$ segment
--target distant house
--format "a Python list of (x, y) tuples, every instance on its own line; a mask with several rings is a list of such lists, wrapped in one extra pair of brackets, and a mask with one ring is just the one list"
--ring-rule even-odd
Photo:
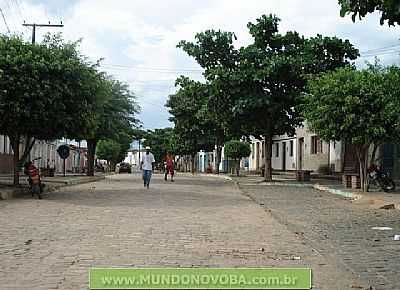
[(141, 156), (143, 156), (144, 153), (145, 155), (146, 150), (141, 148), (139, 154), (139, 150), (137, 149), (132, 149), (132, 148), (128, 150), (125, 160), (123, 161), (135, 167), (139, 167), (140, 166)]
[[(66, 142), (56, 141), (51, 141), (53, 142), (37, 140), (32, 148), (29, 158), (27, 159), (32, 160), (40, 157), (40, 159), (34, 161), (35, 166), (39, 168), (55, 168), (56, 173), (63, 173), (63, 161), (59, 156), (56, 149), (61, 145), (66, 143)], [(75, 173), (82, 172), (87, 166), (87, 150), (86, 146), (78, 147), (76, 142), (68, 142), (74, 144), (69, 144), (70, 148), (70, 155), (68, 159), (66, 159), (66, 171)], [(0, 174), (11, 174), (13, 171), (13, 151), (11, 147), (9, 138), (6, 136), (0, 135)]]
[[(272, 153), (271, 160), (273, 170), (281, 171), (308, 170), (316, 172), (326, 173), (341, 172), (343, 168), (343, 158), (344, 154), (341, 142), (326, 142), (320, 139), (319, 136), (309, 130), (306, 126), (297, 128), (295, 136), (282, 135), (273, 137)], [(249, 171), (260, 171), (264, 166), (265, 151), (264, 148), (265, 141), (252, 138), (251, 145), (251, 155), (249, 159)]]

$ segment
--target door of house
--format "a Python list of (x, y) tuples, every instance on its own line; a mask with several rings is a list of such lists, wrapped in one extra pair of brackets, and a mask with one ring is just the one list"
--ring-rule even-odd
[(394, 145), (392, 144), (384, 144), (383, 147), (383, 160), (382, 164), (384, 169), (392, 174), (393, 173), (394, 165)]
[(283, 142), (282, 145), (282, 170), (285, 171), (286, 171), (286, 142)]
[(299, 138), (299, 168), (297, 169), (302, 170), (304, 165), (304, 163), (303, 165), (304, 155), (304, 138)]
[(258, 141), (256, 144), (256, 170), (259, 170), (260, 168), (260, 144)]
[(345, 144), (344, 164), (343, 171), (346, 173), (359, 173), (360, 169), (359, 167), (359, 163), (357, 158), (356, 149), (354, 145), (350, 144)]

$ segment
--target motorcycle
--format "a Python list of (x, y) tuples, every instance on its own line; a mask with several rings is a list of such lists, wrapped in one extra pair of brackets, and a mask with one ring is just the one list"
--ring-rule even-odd
[(39, 199), (42, 199), (43, 187), (44, 186), (41, 181), (41, 178), (39, 170), (33, 163), (33, 161), (41, 159), (40, 157), (30, 161), (29, 161), (25, 164), (25, 168), (24, 173), (28, 176), (28, 180), (32, 196), (33, 198), (35, 194), (37, 194)]
[(389, 173), (386, 172), (376, 165), (372, 164), (368, 169), (368, 177), (369, 183), (368, 181), (368, 186), (373, 183), (375, 186), (379, 186), (382, 190), (386, 192), (390, 191), (394, 191), (396, 186), (394, 181), (390, 178)]

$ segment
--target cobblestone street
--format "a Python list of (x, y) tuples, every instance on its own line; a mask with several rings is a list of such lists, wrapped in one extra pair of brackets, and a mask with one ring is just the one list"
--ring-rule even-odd
[[(65, 188), (51, 194), (42, 201), (28, 197), (0, 202), (0, 217), (2, 224), (0, 235), (0, 289), (62, 289), (66, 290), (88, 289), (88, 269), (93, 266), (108, 266), (119, 267), (146, 266), (197, 267), (203, 266), (228, 267), (309, 266), (313, 268), (314, 289), (366, 289), (361, 287), (374, 286), (378, 289), (394, 289), (387, 285), (394, 285), (396, 272), (399, 268), (398, 247), (385, 233), (372, 232), (368, 227), (376, 225), (394, 226), (398, 217), (391, 212), (363, 213), (361, 209), (349, 210), (348, 202), (315, 192), (310, 193), (298, 189), (268, 188), (244, 188), (264, 204), (264, 208), (242, 193), (233, 182), (217, 178), (178, 176), (175, 183), (165, 183), (160, 175), (156, 175), (149, 190), (144, 189), (139, 175), (114, 175), (99, 182)], [(374, 272), (383, 277), (374, 281), (387, 283), (385, 287), (369, 284), (367, 278), (375, 279)], [(362, 275), (360, 280), (345, 268), (344, 264)], [(349, 222), (354, 226), (349, 231)]]
[[(252, 185), (248, 184), (239, 186), (258, 203), (263, 205), (272, 215), (278, 221), (289, 229), (300, 234), (307, 244), (326, 257), (330, 256), (340, 260), (343, 264), (344, 268), (356, 274), (363, 283), (374, 289), (400, 289), (400, 258), (399, 254), (400, 242), (393, 240), (394, 235), (400, 233), (400, 212), (396, 210), (373, 209), (365, 204), (363, 200), (352, 201), (327, 193), (305, 188), (274, 186)], [(376, 230), (372, 227), (388, 227), (394, 229), (387, 231)]]

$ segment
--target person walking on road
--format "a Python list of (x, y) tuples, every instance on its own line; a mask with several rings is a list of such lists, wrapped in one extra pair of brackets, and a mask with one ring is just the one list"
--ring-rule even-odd
[(141, 162), (141, 168), (143, 171), (143, 175), (144, 187), (150, 188), (149, 187), (153, 169), (153, 165), (155, 162), (154, 155), (150, 152), (150, 148), (148, 145), (146, 148), (146, 152), (147, 153), (143, 154)]
[(165, 169), (165, 181), (167, 181), (167, 177), (169, 173), (171, 176), (171, 182), (174, 182), (174, 160), (171, 154), (168, 153), (166, 157), (166, 159), (165, 164), (166, 162)]

